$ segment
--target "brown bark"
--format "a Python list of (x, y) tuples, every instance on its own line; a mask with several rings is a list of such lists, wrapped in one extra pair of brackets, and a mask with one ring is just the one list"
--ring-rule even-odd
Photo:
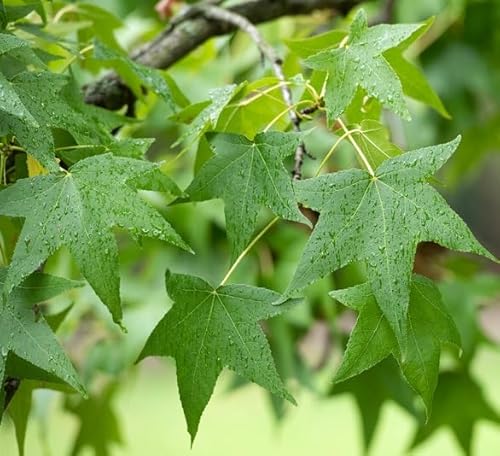
[[(232, 32), (236, 29), (235, 26), (226, 22), (209, 19), (200, 14), (196, 14), (196, 9), (192, 9), (193, 14), (185, 17), (187, 18), (174, 26), (169, 25), (154, 39), (130, 55), (133, 59), (142, 64), (161, 69), (166, 69), (191, 52), (210, 38)], [(334, 10), (341, 14), (350, 10), (360, 0), (254, 0), (236, 5), (228, 9), (245, 18), (253, 24), (257, 24), (274, 20), (281, 17), (291, 15), (306, 15), (318, 10)], [(113, 110), (118, 109), (125, 105), (129, 105), (134, 98), (130, 90), (119, 78), (116, 73), (110, 72), (85, 88), (85, 102)]]

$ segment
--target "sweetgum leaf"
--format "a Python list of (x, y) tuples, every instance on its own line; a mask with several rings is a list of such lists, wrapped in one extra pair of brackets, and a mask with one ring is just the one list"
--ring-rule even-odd
[(29, 65), (35, 66), (41, 68), (47, 68), (41, 57), (51, 55), (39, 49), (33, 48), (33, 50), (29, 42), (11, 34), (5, 33), (0, 33), (0, 54), (3, 58), (0, 64), (0, 68), (4, 75), (5, 76), (9, 77), (10, 74), (14, 75), (16, 71), (13, 67), (17, 67), (17, 62), (24, 64), (21, 68), (24, 70)]
[[(119, 296), (118, 251), (112, 227), (125, 228), (135, 236), (150, 237), (163, 240), (185, 249), (190, 249), (160, 214), (139, 197), (137, 190), (162, 185), (164, 190), (180, 193), (174, 183), (160, 172), (157, 165), (144, 161), (104, 154), (82, 160), (70, 168), (69, 172), (65, 174), (38, 176), (34, 178), (19, 180), (13, 185), (0, 192), (0, 214), (26, 219), (14, 252), (11, 266), (6, 278), (4, 289), (7, 293), (60, 247), (67, 245), (86, 279), (109, 309), (115, 321), (120, 322), (122, 315)], [(142, 178), (147, 180), (141, 185)]]
[(406, 381), (421, 397), (426, 407), (428, 416), (431, 412), (432, 400), (438, 377), (441, 348), (443, 344), (453, 344), (459, 348), (460, 338), (457, 328), (442, 301), (438, 290), (431, 280), (415, 275), (412, 282), (407, 319), (407, 337), (404, 342), (404, 346), (400, 347), (388, 322), (378, 305), (368, 283), (344, 290), (337, 290), (330, 293), (331, 296), (359, 313), (356, 325), (351, 334), (342, 363), (335, 377), (337, 383), (355, 376), (372, 367), (391, 355), (398, 361)]
[(114, 140), (106, 144), (98, 144), (80, 145), (77, 147), (70, 146), (65, 149), (59, 150), (57, 154), (67, 165), (72, 165), (81, 160), (88, 157), (108, 153), (119, 156), (138, 159), (144, 159), (145, 154), (155, 140), (151, 138), (123, 138), (118, 140)]
[(366, 13), (361, 9), (354, 19), (349, 32), (349, 38), (345, 46), (325, 50), (309, 57), (305, 60), (305, 64), (314, 69), (329, 72), (325, 96), (327, 114), (329, 121), (333, 121), (343, 113), (352, 101), (359, 86), (365, 89), (368, 95), (377, 99), (386, 106), (405, 119), (409, 119), (410, 115), (405, 102), (401, 83), (396, 73), (383, 56), (384, 52), (399, 45), (413, 35), (423, 25), (417, 24), (377, 25), (373, 27), (368, 27)]
[(186, 191), (192, 201), (201, 201), (216, 198), (224, 199), (227, 230), (234, 258), (246, 247), (256, 227), (258, 213), (263, 205), (268, 207), (277, 215), (286, 219), (309, 224), (298, 208), (289, 173), (283, 165), (283, 160), (294, 153), (301, 138), (295, 134), (276, 132), (259, 133), (252, 142), (242, 135), (222, 133), (212, 136), (210, 141), (215, 150), (215, 156), (204, 164)]
[(415, 447), (428, 439), (437, 431), (444, 427), (450, 428), (461, 447), (467, 455), (471, 455), (474, 427), (479, 421), (487, 420), (500, 425), (500, 416), (488, 403), (480, 387), (468, 373), (462, 372), (446, 372), (441, 375), (435, 397), (433, 413), (427, 423), (419, 428), (410, 447)]
[(297, 55), (302, 58), (307, 58), (318, 53), (336, 46), (347, 36), (345, 31), (335, 29), (327, 32), (302, 39), (290, 39), (285, 41), (288, 48)]
[[(44, 274), (36, 273), (25, 280), (19, 285), (13, 289), (9, 296), (0, 302), (0, 386), (0, 412), (3, 413), (4, 403), (4, 391), (3, 384), (6, 377), (11, 376), (21, 379), (25, 378), (65, 383), (80, 393), (84, 393), (84, 389), (71, 363), (57, 341), (52, 331), (45, 321), (42, 315), (37, 315), (33, 306), (39, 302), (49, 299), (63, 292), (82, 284)], [(4, 285), (8, 276), (7, 268), (0, 268), (0, 285)]]
[(271, 290), (244, 285), (229, 285), (215, 288), (203, 280), (192, 276), (167, 273), (166, 287), (174, 305), (159, 323), (150, 336), (139, 358), (142, 359), (148, 356), (170, 356), (176, 359), (178, 385), (189, 432), (193, 441), (197, 432), (200, 419), (213, 391), (217, 379), (224, 367), (231, 369), (241, 376), (265, 388), (274, 394), (294, 403), (294, 399), (286, 390), (276, 370), (269, 345), (258, 322), (280, 314), (293, 303), (286, 304), (285, 309), (271, 304), (280, 296)]
[(431, 241), (451, 249), (483, 255), (490, 259), (496, 260), (475, 238), (464, 222), (448, 205), (438, 192), (426, 182), (452, 155), (459, 143), (458, 138), (450, 143), (416, 150), (387, 160), (376, 169), (374, 177), (364, 170), (353, 169), (325, 175), (295, 183), (296, 198), (306, 206), (320, 212), (319, 220), (307, 244), (294, 276), (285, 295), (290, 296), (315, 280), (352, 262), (365, 261), (367, 277), (377, 301), (401, 345), (407, 334), (407, 315), (411, 275), (417, 244), (423, 241)]

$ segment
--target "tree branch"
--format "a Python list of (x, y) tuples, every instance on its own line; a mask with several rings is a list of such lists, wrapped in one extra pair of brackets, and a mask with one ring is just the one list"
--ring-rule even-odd
[[(289, 117), (295, 132), (299, 133), (301, 130), (300, 126), (301, 120), (294, 108), (292, 94), (290, 88), (286, 83), (286, 78), (282, 69), (283, 62), (282, 58), (277, 54), (275, 50), (263, 37), (255, 25), (250, 22), (246, 18), (226, 9), (209, 5), (203, 8), (202, 13), (205, 17), (219, 21), (224, 21), (237, 27), (249, 35), (260, 51), (264, 59), (268, 60), (272, 67), (274, 73), (278, 80), (283, 83), (280, 87), (283, 99), (288, 108)], [(302, 175), (302, 166), (304, 158), (307, 152), (303, 141), (301, 141), (296, 150), (295, 157), (295, 163), (293, 171), (293, 178), (299, 180)]]
[[(188, 54), (210, 38), (229, 33), (237, 29), (236, 25), (227, 22), (214, 20), (200, 14), (196, 14), (196, 6), (192, 15), (187, 15), (185, 20), (177, 24), (174, 18), (175, 27), (168, 26), (153, 40), (134, 52), (131, 57), (139, 63), (156, 68), (166, 69)], [(340, 13), (345, 13), (361, 0), (251, 0), (244, 3), (238, 4), (227, 10), (245, 18), (253, 24), (257, 24), (273, 20), (288, 15), (300, 15), (309, 14), (316, 10), (325, 9), (333, 9)], [(113, 110), (118, 109), (131, 102), (134, 98), (130, 90), (115, 73), (110, 73), (85, 88), (85, 102)]]

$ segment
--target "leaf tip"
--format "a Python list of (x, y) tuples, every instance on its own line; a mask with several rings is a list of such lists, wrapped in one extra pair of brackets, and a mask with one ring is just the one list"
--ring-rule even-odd
[(281, 296), (271, 303), (274, 306), (278, 306), (282, 305), (286, 302), (291, 300), (291, 297), (286, 295), (282, 296)]

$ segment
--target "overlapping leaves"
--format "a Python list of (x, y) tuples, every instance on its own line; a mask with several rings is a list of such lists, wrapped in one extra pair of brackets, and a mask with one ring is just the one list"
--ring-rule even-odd
[(422, 397), (428, 413), (430, 413), (434, 391), (436, 387), (439, 368), (439, 363), (442, 345), (451, 344), (460, 347), (460, 337), (454, 322), (442, 302), (438, 289), (430, 280), (420, 276), (413, 276), (407, 318), (407, 334), (402, 348), (398, 343), (390, 326), (382, 313), (368, 284), (364, 284), (350, 289), (333, 291), (330, 295), (359, 313), (356, 325), (352, 332), (340, 367), (335, 379), (339, 383), (372, 367), (391, 355), (398, 361), (407, 382)]
[(282, 162), (288, 156), (294, 154), (300, 140), (298, 135), (273, 132), (258, 134), (252, 142), (243, 136), (234, 134), (218, 134), (212, 137), (211, 141), (216, 153), (214, 157), (206, 162), (186, 191), (192, 200), (199, 201), (215, 198), (223, 198), (225, 205), (226, 224), (229, 239), (232, 246), (233, 257), (238, 255), (249, 242), (255, 229), (259, 212), (262, 206), (268, 207), (277, 215), (289, 220), (307, 223), (307, 219), (301, 214), (296, 203), (290, 176)]
[(110, 126), (108, 116), (101, 116), (98, 109), (84, 105), (72, 88), (72, 81), (69, 77), (47, 71), (37, 72), (38, 73), (25, 71), (8, 80), (0, 74), (0, 82), (2, 86), (0, 116), (0, 135), (13, 135), (21, 146), (30, 154), (37, 158), (44, 167), (50, 171), (57, 171), (58, 167), (54, 157), (54, 142), (51, 128), (57, 128), (65, 130), (80, 144), (91, 144), (111, 142), (111, 137), (108, 130)]
[(306, 206), (320, 212), (320, 217), (309, 240), (287, 292), (289, 296), (307, 285), (316, 279), (355, 261), (365, 261), (368, 280), (378, 303), (401, 345), (408, 333), (407, 314), (410, 290), (410, 281), (417, 244), (422, 241), (432, 241), (451, 249), (479, 254), (493, 259), (492, 255), (481, 246), (466, 225), (439, 194), (426, 182), (452, 155), (459, 143), (458, 139), (447, 144), (416, 150), (385, 161), (376, 169), (374, 177), (364, 170), (354, 169), (326, 175), (296, 183), (295, 190), (299, 201)]
[(160, 214), (139, 197), (136, 189), (159, 190), (179, 195), (179, 189), (167, 176), (162, 174), (157, 166), (149, 162), (103, 154), (77, 162), (66, 174), (54, 174), (19, 180), (13, 185), (0, 192), (0, 214), (26, 218), (19, 237), (3, 289), (8, 292), (59, 248), (64, 245), (68, 246), (80, 269), (97, 294), (106, 305), (117, 322), (121, 320), (118, 267), (118, 251), (113, 232), (113, 227), (120, 227), (129, 231), (136, 237), (150, 237), (166, 241), (182, 248), (190, 249)]
[[(51, 329), (42, 316), (37, 313), (34, 305), (40, 302), (51, 298), (65, 291), (80, 285), (79, 283), (38, 273), (29, 277), (12, 290), (11, 294), (0, 302), (0, 417), (3, 412), (5, 391), (3, 385), (7, 376), (21, 379), (25, 378), (66, 384), (79, 392), (84, 392), (83, 387), (71, 363), (57, 341)], [(0, 285), (4, 285), (8, 276), (8, 271), (4, 268), (0, 268)]]

